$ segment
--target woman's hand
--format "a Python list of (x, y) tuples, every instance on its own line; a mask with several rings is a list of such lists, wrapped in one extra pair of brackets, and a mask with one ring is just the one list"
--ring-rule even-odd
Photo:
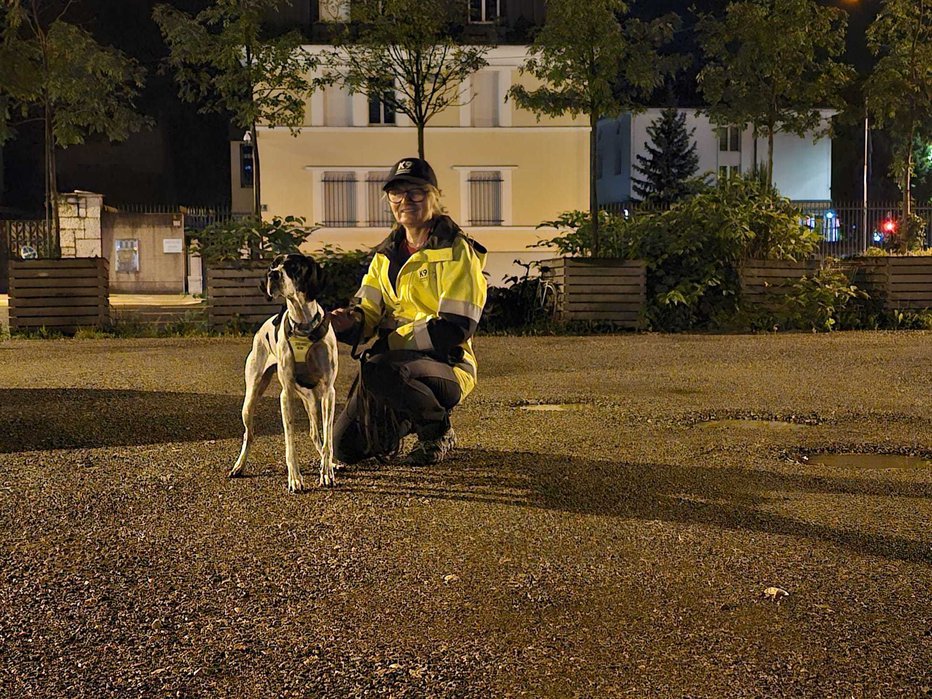
[(350, 308), (339, 308), (329, 312), (330, 321), (335, 333), (340, 334), (351, 330), (358, 321), (358, 316), (354, 309)]

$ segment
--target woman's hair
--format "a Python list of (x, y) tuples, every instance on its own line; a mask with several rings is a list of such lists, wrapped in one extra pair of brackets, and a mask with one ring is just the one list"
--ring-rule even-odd
[(431, 219), (447, 212), (446, 208), (443, 206), (441, 198), (442, 194), (438, 188), (429, 184), (427, 184), (423, 187), (427, 193), (426, 202)]

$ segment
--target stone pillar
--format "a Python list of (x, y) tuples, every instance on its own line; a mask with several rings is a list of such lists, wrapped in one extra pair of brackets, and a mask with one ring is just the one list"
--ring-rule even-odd
[(72, 193), (63, 193), (59, 195), (59, 215), (61, 231), (61, 252), (63, 258), (102, 257), (101, 214), (104, 195), (77, 190)]

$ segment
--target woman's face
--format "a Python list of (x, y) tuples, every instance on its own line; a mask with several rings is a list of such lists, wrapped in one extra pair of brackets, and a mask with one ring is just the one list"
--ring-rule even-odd
[(412, 183), (400, 183), (391, 187), (387, 192), (387, 196), (393, 215), (397, 222), (407, 229), (423, 227), (430, 220), (430, 216), (427, 192), (423, 187)]

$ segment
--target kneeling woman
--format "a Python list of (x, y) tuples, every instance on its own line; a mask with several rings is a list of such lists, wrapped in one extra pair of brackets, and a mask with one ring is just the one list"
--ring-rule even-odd
[[(348, 465), (370, 457), (386, 457), (397, 448), (399, 437), (415, 432), (419, 440), (405, 462), (420, 466), (444, 461), (456, 444), (449, 412), (476, 386), (477, 364), (470, 344), (485, 305), (487, 286), (482, 272), (487, 250), (465, 235), (449, 216), (443, 215), (435, 173), (426, 161), (409, 157), (395, 164), (384, 187), (396, 224), (387, 238), (378, 247), (352, 306), (332, 311), (331, 320), (338, 339), (349, 344), (365, 342), (377, 334), (378, 339), (364, 355), (360, 378), (334, 428), (335, 457)], [(394, 426), (388, 439), (377, 437), (387, 421)]]

